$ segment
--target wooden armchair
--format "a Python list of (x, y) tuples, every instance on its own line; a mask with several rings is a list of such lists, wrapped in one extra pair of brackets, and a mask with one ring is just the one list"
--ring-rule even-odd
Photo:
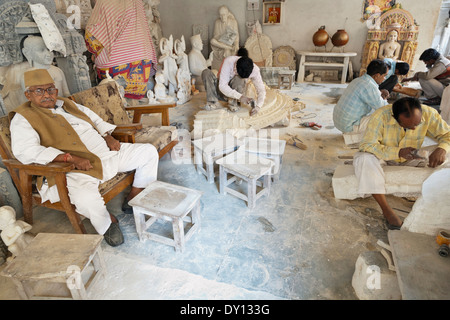
[[(175, 107), (176, 103), (168, 104), (162, 104), (129, 106), (125, 107), (116, 83), (112, 81), (74, 94), (70, 98), (74, 101), (91, 109), (105, 121), (117, 125), (117, 127), (112, 135), (120, 141), (125, 142), (149, 143), (155, 146), (159, 153), (160, 158), (174, 147), (178, 142), (177, 132), (176, 127), (170, 126), (169, 115), (169, 108)], [(160, 113), (162, 126), (158, 126), (142, 125), (141, 120), (142, 114)], [(133, 113), (132, 118), (129, 114)]]
[[(58, 210), (65, 212), (76, 232), (81, 234), (86, 232), (80, 216), (75, 210), (75, 208), (70, 202), (68, 194), (66, 178), (66, 173), (73, 169), (73, 165), (66, 163), (53, 163), (46, 165), (33, 164), (25, 165), (16, 160), (12, 153), (11, 144), (11, 140), (8, 115), (0, 118), (0, 155), (4, 164), (9, 172), (15, 185), (19, 192), (22, 200), (24, 219), (29, 224), (33, 224), (33, 215), (32, 210), (34, 205), (42, 206)], [(121, 192), (128, 186), (132, 184), (134, 177), (134, 172), (120, 173), (110, 180), (103, 183), (99, 186), (99, 190), (105, 202), (108, 202)], [(60, 202), (52, 203), (48, 201), (43, 203), (39, 194), (34, 188), (34, 181), (36, 176), (54, 177), (56, 182), (60, 199)]]

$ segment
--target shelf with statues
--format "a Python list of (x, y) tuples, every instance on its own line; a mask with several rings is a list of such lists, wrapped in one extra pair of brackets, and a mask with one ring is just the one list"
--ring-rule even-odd
[(280, 1), (263, 1), (263, 25), (280, 25), (282, 22), (282, 17), (284, 16), (283, 7), (284, 0)]

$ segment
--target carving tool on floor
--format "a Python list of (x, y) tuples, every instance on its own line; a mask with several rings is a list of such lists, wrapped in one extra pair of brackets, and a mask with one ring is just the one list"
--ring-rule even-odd
[(436, 237), (436, 241), (440, 247), (438, 251), (439, 255), (443, 257), (447, 257), (449, 255), (450, 251), (450, 231), (440, 230), (437, 235)]
[(304, 127), (309, 127), (314, 130), (320, 130), (322, 127), (322, 125), (320, 125), (314, 122), (304, 122), (300, 124), (300, 125)]

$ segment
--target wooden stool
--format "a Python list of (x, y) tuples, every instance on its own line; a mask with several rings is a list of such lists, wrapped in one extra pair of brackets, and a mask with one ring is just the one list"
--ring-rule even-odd
[(278, 74), (278, 89), (282, 89), (282, 87), (287, 87), (284, 89), (289, 90), (290, 90), (292, 86), (292, 84), (294, 80), (295, 70), (280, 70)]
[[(39, 284), (46, 283), (64, 283), (70, 291), (70, 294), (73, 299), (87, 299), (86, 290), (96, 282), (99, 277), (104, 275), (106, 269), (100, 244), (104, 236), (99, 235), (85, 234), (63, 234), (39, 233), (30, 243), (20, 255), (16, 257), (12, 261), (1, 273), (4, 276), (11, 277), (15, 284), (20, 297), (23, 299), (39, 298), (30, 284), (34, 283), (36, 288)], [(70, 296), (55, 296), (41, 296), (41, 298), (70, 298)], [(88, 275), (91, 272), (89, 279), (84, 283), (82, 275)], [(87, 266), (93, 266), (93, 270)]]
[[(140, 241), (144, 241), (148, 239), (169, 245), (174, 246), (176, 251), (182, 252), (185, 247), (185, 243), (200, 226), (200, 199), (202, 192), (195, 190), (159, 181), (155, 181), (148, 186), (128, 203), (133, 207), (136, 228)], [(173, 238), (167, 237), (148, 231), (149, 227), (159, 219), (166, 220), (172, 222)], [(186, 234), (184, 223), (185, 220), (192, 225)], [(147, 221), (145, 216), (151, 216)]]
[(216, 135), (195, 140), (192, 142), (194, 146), (194, 161), (198, 173), (204, 175), (209, 183), (214, 183), (214, 179), (215, 175), (214, 170), (214, 161), (224, 155), (236, 150), (238, 146), (242, 144), (238, 139), (229, 134), (219, 134)]
[[(220, 193), (225, 194), (229, 193), (247, 202), (247, 206), (251, 209), (255, 207), (257, 199), (266, 194), (269, 195), (271, 183), (271, 172), (274, 164), (272, 160), (258, 156), (254, 154), (248, 153), (243, 149), (239, 149), (239, 150), (230, 154), (223, 158), (217, 160), (216, 163), (219, 164), (220, 176)], [(239, 179), (247, 182), (247, 195), (227, 186), (229, 186), (235, 182)], [(263, 189), (257, 192), (257, 186), (261, 186)], [(230, 174), (234, 177), (228, 180), (228, 174)], [(263, 177), (263, 182), (257, 180)]]

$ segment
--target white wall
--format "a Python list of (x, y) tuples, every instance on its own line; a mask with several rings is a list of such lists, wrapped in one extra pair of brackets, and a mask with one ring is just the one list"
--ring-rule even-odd
[[(350, 39), (345, 47), (346, 51), (357, 52), (358, 56), (352, 59), (354, 70), (359, 70), (361, 63), (361, 56), (367, 33), (366, 23), (362, 20), (363, 0), (284, 0), (284, 17), (281, 25), (271, 26), (263, 26), (263, 32), (271, 38), (274, 49), (283, 45), (290, 45), (296, 50), (314, 50), (312, 39), (313, 34), (317, 31), (320, 26), (325, 25), (330, 37), (339, 29), (345, 28)], [(247, 20), (253, 20), (253, 12), (247, 10), (247, 0), (162, 0), (158, 8), (161, 15), (161, 24), (164, 36), (174, 35), (174, 40), (184, 35), (187, 40), (187, 53), (190, 49), (189, 38), (192, 34), (192, 25), (199, 23), (208, 25), (210, 38), (212, 35), (214, 22), (218, 17), (218, 8), (225, 4), (235, 16), (239, 24), (241, 46), (245, 43), (247, 36), (245, 24)], [(419, 25), (419, 32), (418, 47), (416, 55), (416, 61), (411, 68), (418, 70), (423, 70), (424, 66), (422, 62), (417, 62), (420, 55), (423, 51), (431, 46), (442, 0), (396, 0), (403, 8), (411, 13)], [(256, 18), (262, 22), (262, 0), (260, 0), (260, 10), (255, 12)], [(329, 42), (326, 49), (330, 50), (333, 45)]]

